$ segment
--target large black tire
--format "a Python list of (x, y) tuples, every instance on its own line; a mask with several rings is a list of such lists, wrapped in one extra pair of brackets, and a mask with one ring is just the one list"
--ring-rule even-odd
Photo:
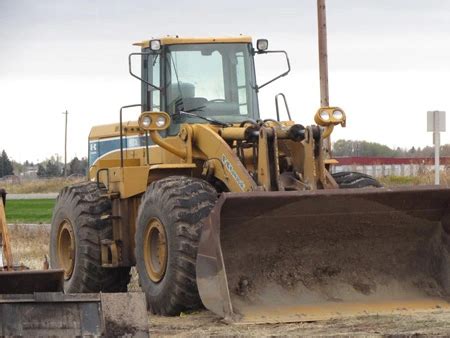
[[(69, 293), (125, 292), (130, 279), (130, 267), (114, 268), (101, 268), (101, 239), (112, 239), (111, 202), (109, 198), (102, 196), (101, 191), (94, 182), (84, 182), (79, 184), (66, 187), (59, 194), (53, 214), (50, 237), (50, 264), (52, 268), (63, 268), (65, 272), (64, 292)], [(73, 246), (73, 250), (69, 249)]]
[[(177, 315), (182, 311), (198, 309), (202, 306), (196, 283), (196, 261), (198, 245), (202, 227), (201, 220), (209, 214), (217, 199), (217, 193), (211, 185), (200, 179), (181, 176), (171, 176), (151, 183), (143, 197), (138, 211), (136, 237), (136, 264), (141, 288), (145, 292), (150, 311), (156, 314), (167, 315)], [(159, 251), (164, 249), (166, 253)]]
[(332, 174), (332, 176), (341, 189), (352, 188), (359, 188), (374, 187), (378, 188), (382, 186), (376, 179), (368, 175), (362, 173), (356, 172), (341, 172)]

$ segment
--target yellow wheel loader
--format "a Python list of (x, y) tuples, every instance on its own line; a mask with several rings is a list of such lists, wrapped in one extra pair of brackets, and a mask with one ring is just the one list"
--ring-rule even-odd
[[(260, 120), (258, 94), (263, 87), (290, 71), (289, 60), (285, 51), (268, 51), (268, 40), (258, 40), (255, 48), (250, 37), (218, 38), (183, 38), (176, 36), (140, 42), (141, 51), (129, 55), (130, 73), (141, 81), (142, 103), (121, 107), (118, 123), (93, 127), (89, 137), (89, 182), (65, 188), (59, 196), (53, 217), (51, 235), (51, 267), (65, 270), (64, 290), (71, 293), (126, 290), (131, 266), (136, 266), (141, 286), (153, 314), (172, 315), (203, 306), (230, 321), (254, 322), (306, 321), (340, 316), (449, 307), (450, 280), (448, 207), (450, 200), (450, 189), (440, 187), (382, 188), (374, 178), (358, 173), (331, 173), (332, 160), (326, 142), (335, 126), (345, 126), (346, 116), (341, 108), (324, 105), (314, 114), (315, 125), (303, 125), (288, 119), (282, 122), (281, 118)], [(253, 58), (277, 52), (286, 59), (286, 72), (258, 86)], [(126, 122), (123, 118), (123, 110), (137, 106), (142, 110), (137, 120)], [(136, 74), (132, 66), (134, 57), (140, 57), (141, 73)]]
[(10, 238), (5, 212), (6, 198), (6, 192), (0, 188), (0, 337), (21, 336), (121, 336), (129, 334), (140, 337), (148, 337), (148, 319), (146, 315), (145, 299), (138, 293), (108, 294), (104, 293), (76, 294), (63, 294), (64, 269), (48, 269), (48, 261), (44, 261), (44, 270), (30, 270), (22, 264), (14, 263)]

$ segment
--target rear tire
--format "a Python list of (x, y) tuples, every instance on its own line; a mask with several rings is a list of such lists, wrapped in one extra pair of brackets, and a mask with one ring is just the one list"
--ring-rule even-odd
[(112, 239), (111, 200), (101, 195), (101, 191), (94, 182), (83, 182), (83, 183), (66, 187), (59, 194), (53, 214), (50, 237), (50, 263), (52, 268), (61, 268), (65, 270), (64, 292), (69, 293), (122, 292), (126, 292), (128, 283), (130, 279), (130, 267), (114, 268), (101, 268), (101, 239)]
[(362, 173), (354, 172), (341, 172), (332, 174), (332, 176), (341, 189), (352, 188), (359, 188), (374, 187), (378, 188), (382, 186), (376, 179), (368, 175)]
[(196, 282), (196, 262), (198, 243), (200, 238), (202, 225), (201, 220), (209, 214), (217, 199), (217, 191), (208, 183), (200, 179), (180, 176), (171, 176), (151, 183), (143, 197), (138, 211), (136, 237), (136, 264), (141, 288), (145, 292), (149, 308), (153, 313), (163, 315), (178, 315), (181, 311), (199, 309), (202, 305), (199, 295)]

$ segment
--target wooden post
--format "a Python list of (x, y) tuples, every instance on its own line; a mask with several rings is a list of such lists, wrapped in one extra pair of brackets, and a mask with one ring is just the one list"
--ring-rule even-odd
[[(319, 59), (320, 85), (321, 107), (329, 107), (329, 95), (328, 72), (328, 63), (327, 40), (326, 8), (325, 0), (317, 0), (318, 26), (318, 37)], [(331, 157), (331, 138), (329, 137), (324, 140), (324, 146), (328, 151)]]
[(66, 111), (62, 113), (65, 115), (65, 142), (64, 159), (64, 177), (67, 177), (67, 124), (68, 116), (68, 112), (66, 109)]
[(320, 85), (321, 103), (321, 107), (329, 107), (329, 95), (328, 78), (328, 74), (327, 35), (326, 12), (325, 0), (317, 0), (318, 20), (318, 32), (319, 54)]
[(3, 263), (6, 266), (7, 270), (13, 266), (13, 261), (11, 247), (10, 239), (9, 235), (8, 226), (6, 222), (5, 209), (3, 202), (3, 200), (0, 195), (0, 237), (2, 241), (1, 245), (3, 249), (4, 256), (6, 260), (6, 265), (4, 261)]

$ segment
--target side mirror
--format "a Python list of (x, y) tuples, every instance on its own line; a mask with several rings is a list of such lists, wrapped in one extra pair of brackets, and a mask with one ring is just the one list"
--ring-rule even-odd
[(275, 81), (282, 77), (286, 76), (290, 71), (291, 69), (290, 63), (288, 55), (286, 51), (279, 50), (273, 51), (268, 51), (264, 49), (259, 49), (262, 48), (266, 48), (267, 50), (268, 44), (267, 40), (259, 39), (261, 40), (257, 40), (257, 46), (258, 50), (255, 54), (270, 54), (281, 53), (285, 55), (287, 66), (287, 70), (281, 74), (270, 80), (261, 85), (257, 86), (256, 89), (258, 90)]
[(142, 130), (149, 131), (159, 131), (167, 129), (170, 125), (171, 121), (169, 114), (162, 112), (143, 112), (140, 116), (138, 122), (139, 126)]
[[(149, 86), (157, 90), (160, 90), (161, 92), (161, 88), (157, 86), (156, 86), (148, 81), (145, 80), (137, 75), (133, 73), (132, 68), (132, 60), (133, 56), (139, 56), (154, 55), (154, 51), (153, 53), (130, 53), (128, 58), (129, 66), (129, 71), (130, 75), (139, 80), (143, 82)], [(156, 41), (160, 41), (158, 40), (152, 40), (152, 42)], [(154, 47), (153, 44), (152, 47)]]

